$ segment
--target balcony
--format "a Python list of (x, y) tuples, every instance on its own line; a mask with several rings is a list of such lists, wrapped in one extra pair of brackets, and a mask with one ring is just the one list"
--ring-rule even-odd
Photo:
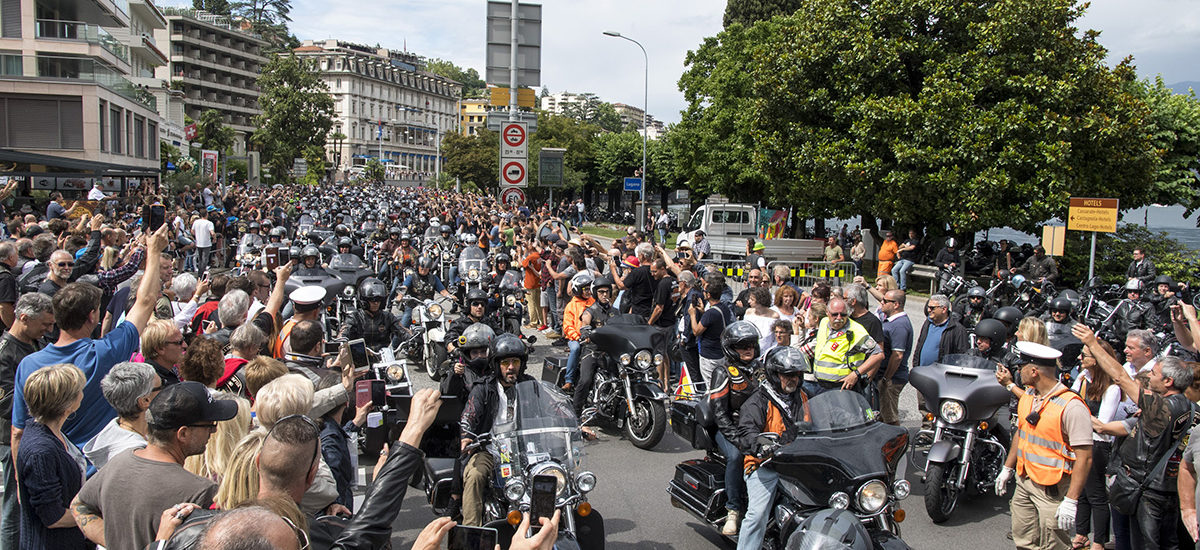
[(126, 63), (130, 63), (129, 48), (99, 26), (77, 21), (38, 19), (35, 26), (35, 36), (39, 39), (45, 39), (84, 42), (101, 46), (105, 50)]
[(156, 111), (156, 100), (150, 92), (143, 88), (136, 86), (115, 69), (94, 58), (42, 55), (35, 56), (23, 56), (27, 68), (31, 61), (36, 68), (36, 74), (26, 76), (73, 81), (93, 82), (111, 90), (116, 93), (141, 104), (151, 110)]

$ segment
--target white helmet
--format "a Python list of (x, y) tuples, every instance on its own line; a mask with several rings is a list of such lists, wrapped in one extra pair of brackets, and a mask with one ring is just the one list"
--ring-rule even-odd
[(586, 289), (590, 290), (591, 286), (595, 279), (593, 275), (588, 271), (585, 270), (573, 276), (569, 283), (568, 290), (572, 296), (579, 297), (582, 295), (582, 291)]

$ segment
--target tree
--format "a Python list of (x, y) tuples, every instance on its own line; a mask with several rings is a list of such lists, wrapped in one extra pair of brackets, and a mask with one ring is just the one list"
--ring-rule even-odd
[(1187, 209), (1186, 217), (1200, 208), (1200, 182), (1197, 178), (1197, 172), (1200, 168), (1200, 104), (1191, 90), (1188, 94), (1177, 94), (1167, 87), (1160, 76), (1153, 81), (1142, 81), (1135, 85), (1136, 92), (1151, 110), (1147, 122), (1147, 132), (1152, 137), (1154, 146), (1161, 154), (1161, 164), (1156, 174), (1153, 202), (1163, 204), (1181, 204)]
[(442, 173), (450, 177), (458, 178), (465, 186), (469, 184), (485, 191), (498, 189), (499, 182), (499, 134), (481, 128), (475, 136), (464, 136), (456, 132), (446, 134), (441, 146), (442, 154), (447, 158), (442, 167)]
[(376, 158), (369, 158), (365, 164), (362, 179), (368, 182), (381, 183), (385, 180), (386, 174), (386, 170), (383, 164)]
[(301, 157), (312, 147), (324, 148), (332, 124), (333, 102), (327, 87), (319, 77), (312, 64), (291, 55), (274, 57), (264, 68), (258, 80), (261, 91), (259, 102), (263, 112), (254, 119), (259, 128), (253, 135), (254, 141), (262, 147), (264, 160), (271, 168), (273, 174), (284, 174), (291, 168), (294, 158)]
[(484, 98), (488, 87), (475, 68), (462, 68), (450, 61), (435, 58), (426, 63), (426, 69), (431, 72), (458, 82), (462, 84), (462, 98)]
[(193, 9), (203, 10), (216, 15), (231, 16), (231, 8), (228, 0), (192, 0)]
[(582, 189), (585, 184), (590, 183), (588, 177), (591, 172), (594, 161), (593, 139), (600, 132), (600, 128), (594, 124), (580, 121), (569, 117), (553, 115), (543, 111), (538, 113), (538, 131), (530, 135), (529, 150), (529, 177), (531, 182), (537, 182), (540, 167), (538, 163), (539, 153), (542, 148), (566, 148), (563, 161), (563, 184), (566, 189)]
[(749, 26), (758, 21), (768, 20), (777, 15), (789, 15), (795, 12), (800, 8), (801, 0), (728, 0), (724, 17), (723, 23), (726, 28), (735, 23)]
[(291, 21), (290, 15), (291, 5), (291, 0), (233, 0), (229, 5), (233, 13), (249, 21), (256, 29), (262, 25), (269, 24), (286, 23)]
[[(1135, 75), (1128, 60), (1110, 69), (1094, 32), (1077, 33), (1073, 26), (1084, 10), (1071, 0), (1017, 0), (994, 3), (946, 3), (933, 0), (874, 0), (866, 2), (805, 2), (795, 14), (758, 22), (748, 28), (736, 23), (702, 46), (703, 55), (688, 55), (692, 67), (681, 81), (690, 108), (684, 119), (707, 158), (684, 158), (690, 181), (744, 196), (739, 180), (751, 180), (768, 203), (793, 205), (804, 218), (868, 216), (914, 225), (949, 225), (956, 233), (1006, 225), (1031, 232), (1042, 220), (1065, 215), (1068, 196), (1116, 196), (1126, 208), (1147, 204), (1159, 158), (1143, 128), (1148, 108), (1127, 90)], [(732, 161), (747, 162), (751, 173), (742, 176), (716, 164), (728, 161), (720, 146), (734, 150)]]
[(201, 113), (200, 120), (195, 122), (197, 127), (196, 141), (202, 144), (202, 149), (215, 150), (225, 154), (231, 151), (237, 133), (231, 128), (225, 125), (223, 115), (215, 109), (209, 109)]

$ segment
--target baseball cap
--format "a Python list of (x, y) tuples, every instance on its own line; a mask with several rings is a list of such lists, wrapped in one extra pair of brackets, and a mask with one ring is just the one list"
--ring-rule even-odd
[(159, 429), (171, 430), (186, 426), (202, 423), (228, 420), (236, 416), (238, 409), (237, 402), (230, 400), (214, 400), (206, 387), (198, 382), (187, 381), (166, 386), (151, 402), (148, 412), (148, 424)]

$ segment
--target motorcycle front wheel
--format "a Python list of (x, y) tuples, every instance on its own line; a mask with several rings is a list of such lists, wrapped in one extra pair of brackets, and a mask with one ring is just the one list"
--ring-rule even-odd
[(624, 423), (624, 429), (626, 436), (636, 448), (648, 450), (653, 448), (660, 442), (664, 435), (667, 422), (665, 408), (662, 403), (655, 402), (643, 397), (634, 398), (632, 413), (628, 413)]
[(446, 361), (447, 357), (447, 351), (436, 342), (430, 342), (425, 354), (425, 365), (428, 376), (435, 381), (440, 381), (444, 374), (442, 366)]
[(925, 485), (926, 493), (924, 501), (927, 512), (933, 523), (941, 523), (946, 521), (955, 509), (959, 491), (951, 486), (952, 481), (947, 479), (946, 464), (932, 463), (928, 465)]

